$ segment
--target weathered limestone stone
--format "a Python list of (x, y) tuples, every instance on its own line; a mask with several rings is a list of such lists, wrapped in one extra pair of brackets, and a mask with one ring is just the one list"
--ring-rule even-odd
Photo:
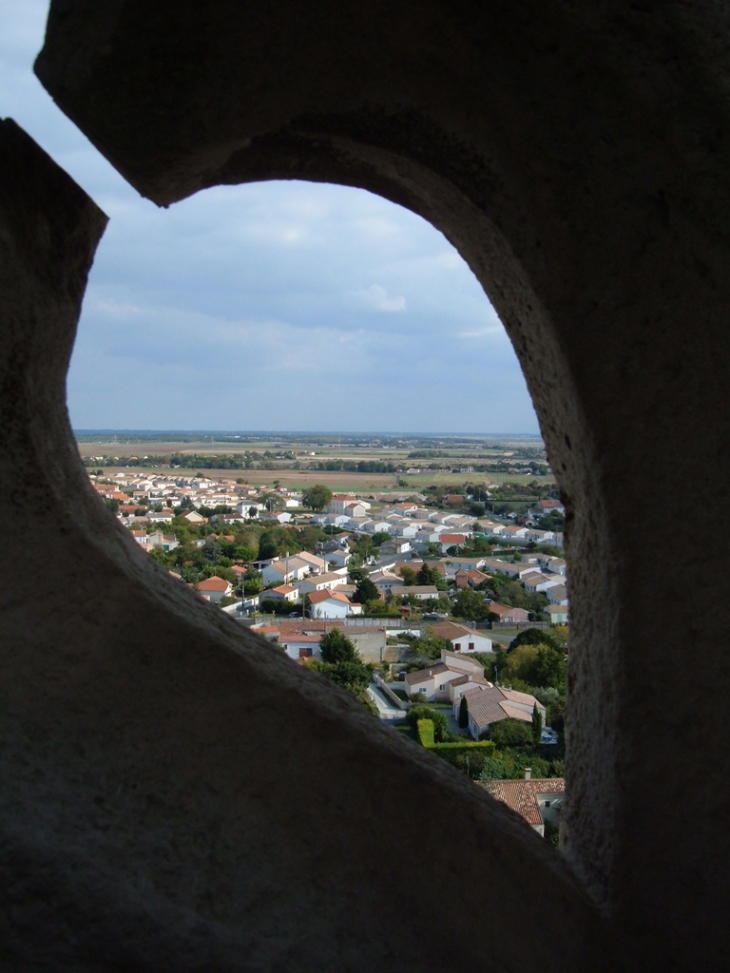
[[(14, 454), (0, 496), (54, 543), (47, 599), (30, 599), (11, 563), (2, 644), (11, 692), (5, 761), (12, 771), (4, 818), (19, 850), (6, 857), (19, 877), (32, 860), (32, 880), (15, 879), (14, 948), (31, 970), (30, 927), (47, 926), (43, 962), (71, 957), (79, 969), (114, 968), (133, 956), (138, 968), (394, 969), (600, 970), (593, 948), (620, 970), (726, 970), (730, 949), (724, 903), (730, 899), (730, 838), (724, 702), (730, 693), (726, 639), (728, 503), (730, 249), (728, 8), (717, 2), (440, 2), (277, 4), (56, 0), (36, 72), (59, 104), (139, 191), (165, 206), (211, 185), (267, 178), (328, 180), (365, 187), (416, 210), (452, 239), (490, 294), (521, 359), (569, 512), (572, 629), (568, 860), (602, 917), (600, 924), (559, 865), (449, 771), (409, 754), (335, 693), (274, 658), (152, 570), (89, 497), (63, 419), (62, 378), (75, 315), (66, 282), (78, 257), (77, 220), (44, 216), (3, 231), (14, 341), (2, 407)], [(40, 218), (59, 228), (60, 280), (30, 286), (44, 260)], [(33, 490), (23, 494), (17, 475), (32, 471)]]
[[(0, 727), (0, 867), (3, 901), (0, 923), (0, 952), (6, 969), (87, 971), (398, 970), (443, 971), (451, 965), (455, 941), (461, 958), (477, 970), (574, 968), (584, 962), (605, 970), (597, 912), (561, 860), (509, 812), (442, 762), (400, 739), (328, 682), (296, 665), (157, 568), (95, 496), (76, 452), (65, 409), (65, 377), (88, 267), (107, 219), (12, 121), (0, 123), (0, 313), (4, 331), (0, 351), (0, 506), (3, 528), (0, 676), (3, 709)], [(504, 938), (486, 935), (475, 915), (511, 911)], [(43, 584), (29, 583), (28, 547), (42, 551)], [(543, 919), (547, 909), (573, 916), (559, 934)], [(526, 921), (536, 930), (529, 938), (518, 934)]]

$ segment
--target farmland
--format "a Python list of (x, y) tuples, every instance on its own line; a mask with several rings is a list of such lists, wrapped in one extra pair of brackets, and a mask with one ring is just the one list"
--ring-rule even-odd
[(418, 492), (428, 485), (456, 486), (468, 479), (499, 484), (508, 479), (514, 482), (553, 482), (541, 439), (530, 436), (408, 436), (337, 434), (287, 434), (163, 432), (77, 432), (78, 450), (85, 464), (107, 470), (111, 468), (142, 467), (150, 472), (169, 474), (171, 469), (222, 479), (242, 479), (255, 486), (271, 485), (276, 480), (282, 487), (299, 488), (321, 482), (337, 490), (382, 491), (411, 489)]

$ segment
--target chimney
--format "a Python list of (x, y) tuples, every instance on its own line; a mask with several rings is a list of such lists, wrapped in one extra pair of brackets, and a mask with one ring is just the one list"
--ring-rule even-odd
[(524, 779), (527, 780), (531, 780), (531, 772), (532, 774), (531, 768), (527, 767), (526, 767), (524, 771)]

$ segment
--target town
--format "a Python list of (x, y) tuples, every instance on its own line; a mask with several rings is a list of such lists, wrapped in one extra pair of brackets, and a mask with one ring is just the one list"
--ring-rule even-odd
[[(297, 490), (276, 479), (254, 485), (232, 471), (226, 476), (182, 475), (182, 469), (146, 470), (133, 462), (124, 470), (98, 454), (87, 461), (91, 484), (140, 547), (180, 582), (268, 641), (274, 650), (336, 682), (389, 725), (449, 762), (519, 812), (531, 826), (557, 844), (564, 785), (562, 780), (569, 609), (563, 542), (564, 506), (553, 487), (530, 488), (540, 499), (524, 500), (517, 483), (478, 478), (456, 486), (428, 484), (416, 490), (334, 492), (322, 482)], [(471, 477), (472, 468), (457, 471)]]

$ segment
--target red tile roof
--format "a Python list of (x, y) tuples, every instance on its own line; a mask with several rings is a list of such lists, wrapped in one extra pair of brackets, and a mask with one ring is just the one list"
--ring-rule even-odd
[(230, 587), (230, 583), (224, 579), (214, 576), (197, 583), (198, 590), (203, 591), (226, 591)]
[(539, 808), (538, 796), (545, 794), (565, 794), (565, 782), (563, 778), (551, 778), (552, 779), (508, 780), (499, 780), (483, 782), (482, 786), (495, 798), (506, 804), (519, 814), (531, 825), (542, 825), (543, 821)]

